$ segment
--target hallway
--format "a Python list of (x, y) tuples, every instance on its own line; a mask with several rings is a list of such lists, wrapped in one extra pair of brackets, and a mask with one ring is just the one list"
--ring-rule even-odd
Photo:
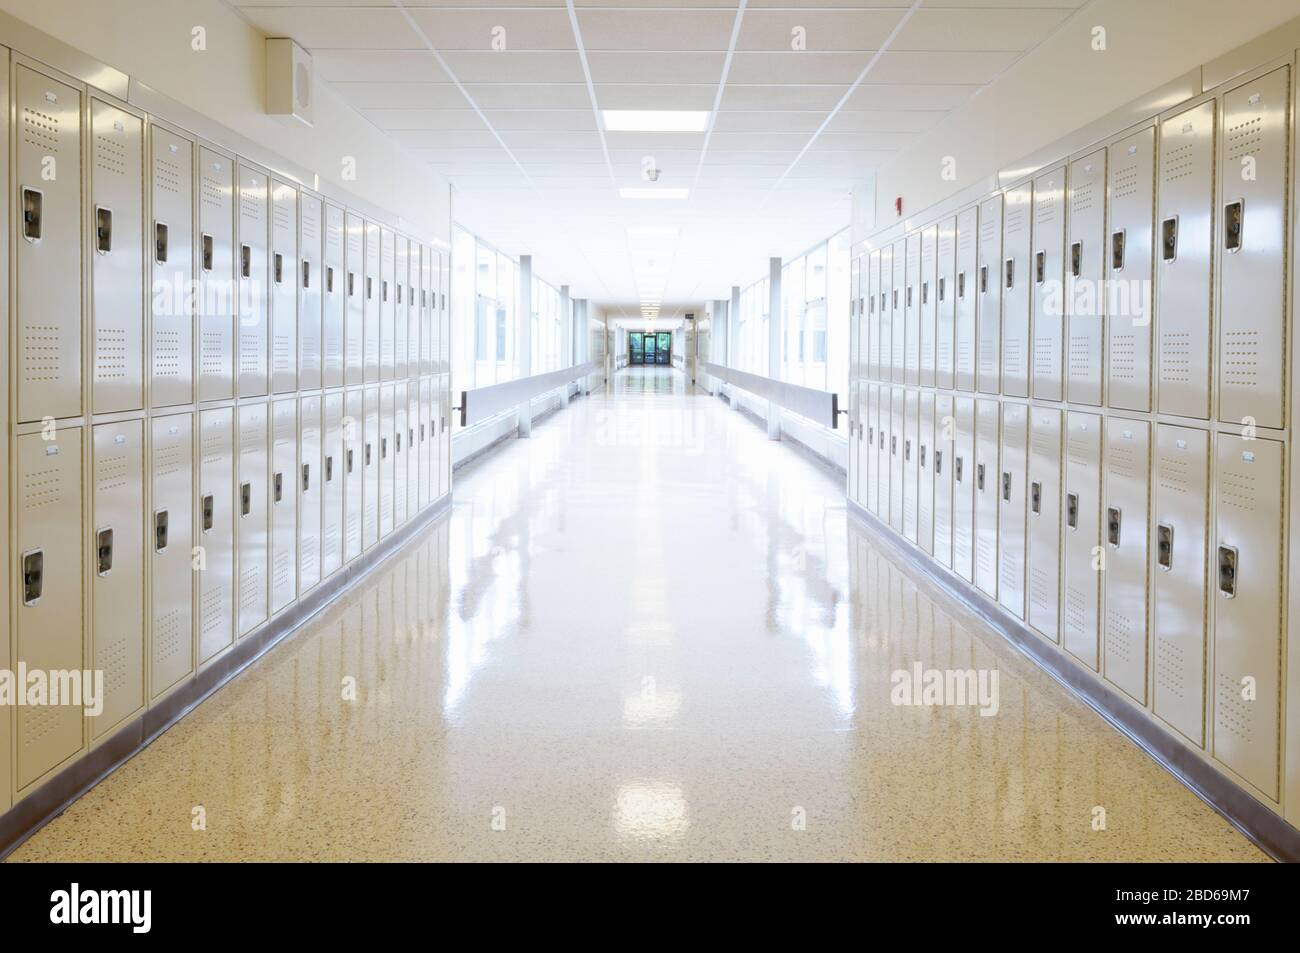
[[(930, 584), (902, 570), (846, 515), (843, 479), (664, 367), (617, 372), (608, 388), (537, 424), (531, 439), (511, 441), (456, 473), (453, 509), (416, 540), (96, 787), (11, 855), (10, 860), (996, 860), (1264, 860), (1264, 855), (1127, 739)], [(907, 707), (891, 703), (892, 672), (924, 667), (996, 670), (1000, 686), (997, 715), (985, 718), (973, 707)], [(1098, 806), (1105, 809), (1106, 830), (1092, 830)]]

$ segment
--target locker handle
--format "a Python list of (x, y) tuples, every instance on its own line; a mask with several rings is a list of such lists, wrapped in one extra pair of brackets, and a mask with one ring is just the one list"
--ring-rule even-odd
[(388, 282), (385, 278), (381, 283), (381, 298), (382, 302), (387, 303), (389, 297)]
[(963, 483), (964, 459), (960, 456), (955, 458), (954, 473), (954, 477), (957, 483)]
[(898, 289), (892, 289), (891, 296), (891, 304), (893, 309), (898, 310)]
[(1035, 253), (1035, 283), (1040, 285), (1045, 282), (1045, 250), (1040, 250)]
[(922, 305), (928, 304), (928, 297), (929, 281), (923, 281), (921, 287), (921, 301)]
[(911, 443), (910, 439), (905, 439), (904, 444), (904, 458), (905, 462), (910, 462), (910, 455)]
[(273, 473), (273, 502), (277, 504), (283, 501), (283, 475), (279, 472)]
[(926, 445), (921, 444), (919, 448), (919, 466), (923, 471), (926, 467), (927, 450)]
[(333, 294), (334, 290), (334, 270), (332, 266), (327, 266), (325, 271), (326, 285), (325, 289), (327, 293)]
[(282, 253), (276, 252), (273, 256), (273, 279), (275, 284), (283, 284), (283, 257)]
[(201, 527), (204, 534), (212, 531), (214, 524), (214, 519), (215, 503), (213, 494), (207, 494), (202, 497), (201, 504), (202, 522)]
[(108, 575), (112, 568), (113, 560), (113, 539), (114, 533), (112, 527), (106, 527), (98, 530), (96, 537), (97, 575), (102, 577)]
[(938, 280), (938, 300), (941, 302), (945, 301), (946, 293), (946, 283), (945, 276), (940, 276)]
[(346, 472), (351, 473), (353, 472), (353, 466), (354, 456), (353, 449), (349, 448), (346, 452), (346, 457), (345, 461), (346, 465)]
[(419, 428), (420, 438), (420, 442), (424, 442), (426, 438), (426, 424), (422, 421)]
[(1030, 504), (1031, 512), (1036, 515), (1040, 514), (1041, 506), (1041, 482), (1037, 481), (1032, 481), (1030, 489)]
[(167, 223), (155, 220), (155, 259), (158, 264), (165, 264), (168, 260), (168, 246), (169, 228)]
[(1111, 506), (1107, 508), (1107, 540), (1109, 545), (1114, 548), (1118, 548), (1120, 544), (1122, 512), (1120, 508)]
[(400, 454), (402, 451), (402, 446), (401, 435), (400, 431), (395, 433), (395, 453)]
[(1071, 273), (1072, 277), (1077, 278), (1081, 276), (1082, 256), (1082, 241), (1077, 241), (1071, 244)]
[(868, 306), (868, 315), (875, 315), (875, 295), (871, 295), (867, 300)]
[(891, 456), (896, 456), (897, 444), (897, 440), (896, 435), (890, 435), (890, 452)]
[(347, 287), (346, 292), (348, 297), (355, 297), (355, 276), (353, 272), (347, 272)]
[(372, 445), (367, 442), (364, 447), (364, 466), (370, 466), (371, 462), (371, 455)]
[(1172, 567), (1174, 529), (1171, 525), (1160, 522), (1157, 526), (1157, 564), (1163, 571), (1171, 571)]
[(880, 294), (880, 310), (882, 313), (882, 315), (885, 310), (886, 306), (888, 300), (886, 292), (882, 291)]
[(251, 278), (251, 247), (246, 244), (241, 244), (241, 263), (240, 267), (242, 277), (246, 279)]
[(1002, 500), (1007, 503), (1011, 502), (1012, 490), (1012, 474), (1004, 470), (1001, 477), (1002, 493)]
[(907, 308), (911, 308), (913, 303), (913, 290), (912, 286), (908, 286), (906, 290), (906, 296), (905, 300)]
[(862, 442), (863, 432), (864, 429), (860, 423), (858, 426), (858, 439), (860, 443)]
[(1007, 258), (1004, 263), (1005, 281), (1005, 289), (1011, 289), (1014, 287), (1014, 270), (1015, 262), (1013, 258)]
[(168, 544), (168, 531), (169, 515), (166, 509), (155, 510), (154, 519), (155, 551), (159, 553), (165, 552)]
[(981, 265), (979, 271), (980, 294), (985, 294), (988, 290), (988, 265)]
[(1075, 531), (1078, 526), (1078, 507), (1079, 501), (1078, 494), (1070, 492), (1067, 496), (1066, 519), (1067, 527)]
[(977, 463), (977, 490), (981, 492), (985, 489), (985, 463)]
[(1162, 257), (1165, 262), (1172, 262), (1176, 260), (1178, 239), (1178, 216), (1173, 216), (1164, 220), (1161, 225), (1161, 233)]
[(415, 430), (413, 426), (408, 429), (408, 447), (415, 445)]
[(1123, 270), (1125, 257), (1126, 229), (1120, 229), (1112, 232), (1111, 243), (1111, 251), (1112, 259), (1111, 263), (1112, 271), (1117, 272)]
[(302, 288), (307, 289), (311, 288), (310, 269), (310, 261), (304, 259), (301, 264), (302, 276)]
[(24, 605), (33, 606), (39, 602), (43, 589), (43, 550), (35, 549), (24, 553), (22, 559), (23, 581), (23, 597)]
[(328, 483), (332, 482), (333, 478), (333, 458), (331, 454), (324, 457), (325, 482)]
[(381, 460), (387, 459), (388, 453), (388, 441), (387, 437), (381, 437), (380, 443), (381, 455)]
[(958, 273), (957, 277), (958, 293), (958, 298), (964, 301), (965, 295), (965, 281), (966, 273), (963, 271)]
[(373, 299), (373, 282), (371, 276), (367, 276), (365, 280), (366, 291), (365, 296), (367, 300)]
[(96, 251), (100, 254), (108, 254), (112, 249), (112, 231), (113, 213), (111, 209), (96, 205), (95, 213), (96, 225)]
[(302, 466), (302, 491), (305, 493), (310, 490), (310, 465), (305, 462)]
[(1234, 253), (1240, 250), (1242, 242), (1242, 235), (1244, 224), (1244, 215), (1243, 202), (1239, 200), (1225, 206), (1224, 217), (1224, 247), (1229, 253)]
[(940, 475), (942, 472), (942, 464), (943, 454), (941, 450), (936, 450), (934, 453), (934, 471), (936, 475)]
[(212, 235), (205, 233), (201, 233), (201, 255), (202, 259), (201, 264), (202, 270), (209, 272), (213, 271), (214, 259), (214, 241)]
[(1238, 551), (1235, 547), (1220, 545), (1218, 549), (1218, 585), (1220, 595), (1226, 598), (1234, 598), (1237, 580), (1238, 560)]
[(26, 240), (33, 243), (39, 241), (42, 237), (43, 223), (43, 192), (33, 188), (23, 187), (22, 191), (23, 211), (23, 235)]
[(249, 516), (251, 512), (251, 484), (247, 482), (241, 484), (240, 488), (241, 512), (241, 518)]
[(396, 283), (396, 303), (400, 306), (402, 303), (402, 287), (403, 287), (400, 283)]
[(423, 288), (420, 293), (420, 308), (427, 308), (427, 293)]

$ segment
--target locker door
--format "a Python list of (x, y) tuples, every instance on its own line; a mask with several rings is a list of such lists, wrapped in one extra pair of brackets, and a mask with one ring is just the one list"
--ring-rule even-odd
[(1284, 67), (1224, 94), (1221, 143), (1220, 242), (1219, 420), (1238, 424), (1251, 417), (1257, 426), (1279, 428), (1284, 425), (1286, 326), (1286, 254), (1288, 231), (1289, 68)]
[(238, 247), (237, 258), (239, 331), (238, 344), (238, 396), (243, 397), (265, 395), (269, 386), (267, 361), (268, 323), (268, 179), (265, 174), (240, 162), (237, 177), (239, 191), (238, 214)]
[(263, 623), (268, 617), (269, 508), (268, 503), (269, 473), (268, 449), (269, 435), (268, 405), (263, 403), (241, 405), (238, 410), (239, 424), (237, 470), (236, 527), (239, 583), (238, 590), (238, 635), (245, 635)]
[(420, 413), (420, 381), (412, 380), (407, 383), (406, 418), (406, 439), (403, 446), (407, 461), (406, 472), (406, 515), (408, 519), (415, 517), (421, 508), (420, 493), (420, 457), (428, 443), (427, 439), (421, 442), (422, 420)]
[(420, 333), (421, 375), (427, 375), (434, 372), (434, 324), (433, 317), (436, 307), (436, 298), (437, 290), (434, 281), (434, 261), (436, 253), (429, 246), (421, 246), (421, 294), (420, 299), (421, 311), (420, 322), (421, 328)]
[(1035, 406), (1030, 413), (1030, 433), (1028, 470), (1029, 490), (1027, 513), (1028, 621), (1031, 627), (1053, 642), (1060, 642), (1061, 536), (1062, 502), (1061, 486), (1062, 466), (1062, 418), (1060, 410)]
[(998, 565), (998, 523), (1000, 492), (1000, 474), (998, 456), (1000, 437), (1000, 409), (997, 401), (976, 400), (975, 488), (975, 582), (978, 587), (992, 597), (997, 599)]
[(365, 224), (365, 264), (363, 298), (363, 352), (364, 378), (367, 383), (378, 381), (380, 377), (381, 351), (381, 324), (383, 320), (382, 281), (382, 231), (378, 225), (368, 221)]
[(395, 271), (394, 332), (393, 336), (394, 360), (394, 380), (404, 380), (407, 376), (407, 347), (409, 295), (409, 263), (408, 240), (405, 236), (395, 235)]
[(1105, 537), (1106, 583), (1104, 590), (1103, 650), (1102, 669), (1105, 678), (1141, 705), (1146, 705), (1148, 598), (1147, 594), (1150, 427), (1147, 422), (1111, 417), (1106, 419), (1105, 484), (1103, 531)]
[(363, 545), (362, 521), (365, 506), (364, 481), (364, 467), (365, 447), (363, 394), (362, 390), (348, 390), (345, 395), (344, 417), (342, 431), (344, 446), (343, 470), (344, 482), (344, 564), (350, 561), (362, 553)]
[(905, 399), (903, 387), (893, 387), (890, 395), (889, 442), (890, 490), (889, 495), (889, 523), (894, 530), (901, 534), (903, 530), (904, 475), (905, 470), (903, 460)]
[(297, 595), (298, 490), (300, 477), (298, 454), (299, 429), (297, 417), (297, 400), (291, 399), (275, 401), (272, 408), (271, 505), (271, 614), (276, 613), (293, 602)]
[(440, 442), (438, 448), (439, 498), (450, 491), (452, 463), (450, 440), (451, 436), (450, 416), (451, 412), (450, 339), (450, 316), (448, 308), (448, 288), (450, 276), (449, 258), (444, 254), (439, 256), (439, 317), (437, 338), (440, 352), (441, 382), (441, 401), (439, 417)]
[(394, 529), (407, 521), (407, 473), (409, 456), (407, 452), (409, 447), (407, 429), (407, 386), (405, 380), (395, 383), (392, 416), (392, 443), (391, 447), (393, 475), (393, 523)]
[(934, 447), (933, 460), (934, 482), (934, 519), (933, 554), (939, 564), (949, 568), (953, 566), (953, 473), (955, 421), (951, 394), (935, 394)]
[(91, 178), (91, 300), (93, 345), (92, 412), (103, 413), (143, 408), (143, 320), (144, 316), (143, 259), (143, 120), (92, 97), (91, 102), (92, 149)]
[(1065, 456), (1065, 492), (1063, 644), (1068, 651), (1095, 672), (1098, 667), (1098, 639), (1099, 559), (1101, 555), (1100, 485), (1101, 417), (1087, 413), (1069, 412), (1066, 419)]
[(344, 384), (344, 315), (347, 304), (346, 273), (344, 267), (344, 251), (345, 239), (343, 210), (326, 202), (324, 209), (323, 274), (319, 284), (322, 299), (321, 364), (322, 386), (327, 387), (338, 387)]
[(894, 249), (892, 245), (881, 249), (880, 255), (879, 294), (879, 310), (876, 341), (879, 366), (878, 378), (885, 383), (893, 380), (893, 347), (892, 343), (893, 327), (893, 265)]
[(903, 297), (904, 315), (904, 355), (905, 383), (915, 387), (919, 382), (921, 343), (920, 339), (921, 289), (921, 232), (910, 233), (906, 239), (905, 278)]
[(1073, 403), (1100, 405), (1102, 390), (1102, 333), (1105, 298), (1103, 291), (1104, 257), (1108, 250), (1105, 231), (1106, 150), (1102, 149), (1072, 162), (1069, 167), (1067, 230), (1066, 294), (1068, 351), (1066, 399)]
[(380, 535), (380, 441), (381, 435), (380, 412), (380, 393), (378, 387), (368, 387), (365, 391), (365, 408), (363, 429), (362, 468), (363, 501), (362, 518), (363, 548), (368, 549), (376, 543)]
[(299, 409), (299, 425), (300, 429), (298, 479), (299, 503), (299, 589), (302, 594), (310, 591), (321, 579), (322, 521), (322, 397), (302, 397)]
[(974, 399), (967, 397), (956, 397), (954, 401), (953, 496), (952, 512), (953, 524), (953, 570), (969, 582), (974, 582), (975, 482), (975, 412)]
[(1151, 410), (1152, 263), (1152, 223), (1154, 196), (1155, 129), (1151, 126), (1108, 146), (1109, 187), (1107, 191), (1109, 236), (1106, 258), (1107, 284), (1107, 401), (1109, 406), (1145, 412)]
[(1033, 184), (1033, 268), (1031, 297), (1033, 348), (1031, 383), (1032, 396), (1037, 399), (1059, 401), (1064, 397), (1063, 375), (1065, 231), (1065, 168), (1059, 167), (1036, 177)]
[(235, 519), (239, 504), (234, 477), (235, 416), (233, 408), (219, 408), (199, 412), (200, 442), (199, 503), (199, 544), (203, 550), (203, 570), (198, 573), (199, 601), (198, 639), (200, 664), (205, 663), (233, 644), (235, 633), (234, 541)]
[(892, 389), (888, 386), (879, 386), (877, 392), (876, 425), (877, 429), (876, 482), (876, 513), (883, 522), (890, 523), (890, 488), (892, 472), (891, 457), (889, 451), (891, 435), (891, 403)]
[(856, 501), (859, 496), (859, 459), (857, 434), (860, 423), (858, 373), (858, 352), (860, 333), (857, 311), (857, 303), (859, 292), (860, 271), (858, 259), (854, 258), (851, 263), (849, 313), (848, 397), (849, 426), (847, 437), (846, 472), (847, 478), (846, 495), (849, 500)]
[(379, 535), (384, 538), (392, 532), (394, 525), (395, 476), (394, 439), (394, 388), (390, 385), (384, 385), (380, 390), (379, 428), (378, 434), (379, 474)]
[(395, 238), (393, 232), (386, 228), (380, 228), (379, 314), (379, 372), (381, 380), (393, 380), (395, 364)]
[(870, 508), (868, 501), (873, 490), (874, 478), (875, 428), (871, 398), (870, 384), (864, 380), (860, 382), (856, 397), (858, 407), (859, 425), (856, 437), (853, 441), (855, 445), (854, 452), (858, 461), (857, 502), (864, 507)]
[(1027, 182), (1006, 192), (1002, 260), (997, 278), (1001, 285), (1003, 298), (1001, 374), (1003, 392), (1011, 396), (1029, 397), (1031, 280), (1031, 222), (1033, 183)]
[[(81, 244), (81, 92), (20, 64), (14, 66), (14, 152), (15, 207), (23, 210), (14, 245), (18, 422), (33, 422), (48, 417), (75, 417), (82, 413)], [(19, 728), (41, 719), (20, 713)], [(20, 771), (19, 786), (36, 776)], [(56, 749), (71, 736), (51, 741)], [(25, 757), (21, 733), (19, 759)], [(54, 178), (47, 178), (50, 167), (56, 170)]]
[(343, 432), (344, 394), (337, 392), (325, 394), (324, 401), (323, 457), (320, 481), (323, 487), (323, 502), (321, 560), (321, 577), (327, 578), (340, 568), (343, 561), (344, 489), (344, 451)]
[(150, 231), (152, 272), (150, 297), (152, 312), (150, 358), (151, 405), (157, 408), (193, 402), (193, 318), (189, 294), (193, 278), (193, 142), (155, 124), (151, 128), (151, 193), (153, 225)]
[(1211, 578), (1216, 590), (1215, 600), (1213, 753), (1215, 758), (1274, 800), (1279, 796), (1279, 751), (1281, 628), (1285, 591), (1281, 574), (1284, 539), (1284, 446), (1278, 441), (1217, 435), (1216, 532), (1211, 558)]
[(426, 377), (419, 382), (419, 433), (420, 445), (418, 478), (419, 484), (419, 505), (421, 510), (433, 500), (431, 481), (436, 482), (436, 476), (432, 470), (434, 435), (430, 426), (431, 420), (432, 380)]
[[(18, 472), (16, 590), (17, 594), (15, 659), (29, 670), (81, 670), (84, 666), (83, 650), (82, 563), (82, 428), (70, 427), (58, 430), (54, 440), (46, 441), (40, 432), (15, 437)], [(16, 712), (16, 785), (18, 792), (78, 752), (83, 744), (83, 708), (76, 706), (19, 706)]]
[(1002, 253), (1003, 197), (999, 194), (986, 199), (980, 207), (977, 289), (977, 378), (978, 390), (983, 393), (999, 393), (1001, 386), (1000, 378), (1002, 299), (1004, 261)]
[(291, 184), (273, 178), (271, 192), (272, 200), (271, 247), (271, 332), (272, 392), (288, 393), (297, 390), (297, 351), (298, 347), (297, 308), (300, 282), (298, 263), (298, 192)]
[(866, 375), (869, 380), (880, 380), (879, 336), (881, 305), (880, 286), (880, 266), (881, 252), (873, 250), (868, 257), (866, 285), (866, 327), (865, 331)]
[(153, 418), (151, 458), (151, 508), (149, 542), (151, 553), (151, 695), (156, 700), (193, 672), (193, 513), (193, 414), (188, 412)]
[(1153, 571), (1153, 711), (1197, 746), (1205, 747), (1204, 723), (1207, 595), (1207, 529), (1209, 522), (1209, 433), (1202, 429), (1156, 425), (1155, 467), (1155, 567)]
[(144, 504), (142, 491), (144, 455), (143, 424), (139, 419), (98, 425), (93, 430), (93, 468), (94, 480), (89, 546), (92, 573), (91, 606), (92, 667), (104, 673), (104, 706), (101, 715), (91, 721), (92, 739), (101, 738), (144, 705)]
[(322, 385), (322, 301), (323, 271), (322, 267), (323, 207), (320, 198), (303, 193), (300, 197), (299, 214), (299, 307), (298, 322), (299, 344), (298, 363), (300, 388), (304, 390), (319, 389)]
[(421, 291), (423, 287), (421, 247), (415, 240), (409, 240), (408, 245), (408, 272), (406, 297), (407, 343), (407, 360), (406, 377), (417, 378), (423, 373), (421, 369)]
[[(1212, 99), (1160, 123), (1160, 154), (1157, 222), (1158, 328), (1158, 410), (1162, 413), (1205, 419), (1210, 417), (1211, 342), (1213, 295), (1215, 135), (1216, 102)], [(1194, 738), (1204, 737), (1199, 724)]]
[(878, 386), (874, 383), (867, 386), (865, 392), (865, 423), (866, 433), (865, 446), (862, 452), (862, 467), (867, 476), (863, 491), (863, 504), (871, 513), (877, 513), (877, 488), (879, 483), (878, 470), (878, 407), (879, 403)]
[(934, 548), (934, 433), (935, 394), (929, 391), (922, 391), (920, 395), (918, 444), (917, 451), (918, 481), (918, 543), (925, 552), (933, 554)]
[(891, 296), (891, 355), (892, 381), (902, 384), (906, 378), (907, 361), (906, 354), (907, 330), (907, 312), (905, 298), (907, 279), (907, 240), (900, 239), (894, 243), (892, 261)]
[(197, 306), (199, 317), (200, 350), (198, 388), (200, 401), (226, 399), (234, 396), (235, 313), (234, 189), (234, 161), (202, 146), (198, 151), (198, 183), (199, 277)]
[(936, 386), (945, 389), (953, 389), (955, 385), (956, 290), (956, 218), (947, 218), (940, 223), (937, 234), (936, 287)]
[(954, 316), (955, 386), (957, 390), (972, 391), (976, 390), (977, 306), (978, 214), (978, 207), (972, 207), (958, 214), (956, 225), (956, 295)]
[(344, 383), (349, 386), (362, 383), (364, 368), (364, 309), (366, 274), (364, 251), (365, 239), (365, 225), (360, 217), (348, 212), (345, 217), (346, 229), (345, 258), (344, 262), (345, 276), (343, 291), (346, 302), (344, 317)]
[(998, 500), (998, 599), (1001, 604), (1018, 618), (1025, 619), (1026, 488), (1028, 408), (1021, 404), (1007, 403), (1002, 406), (1001, 460), (997, 490)]
[(937, 226), (932, 225), (921, 232), (919, 271), (917, 291), (920, 301), (920, 330), (919, 383), (923, 386), (935, 387), (936, 375), (936, 336), (937, 326), (936, 261), (938, 234)]
[(906, 538), (915, 543), (918, 538), (918, 492), (919, 466), (918, 462), (919, 394), (914, 390), (907, 390), (904, 395), (903, 432), (901, 443), (903, 478), (903, 532)]

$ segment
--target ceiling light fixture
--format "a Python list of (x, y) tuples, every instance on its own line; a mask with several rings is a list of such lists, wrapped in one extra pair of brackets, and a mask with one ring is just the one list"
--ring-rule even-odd
[(664, 110), (611, 110), (607, 109), (602, 111), (605, 130), (612, 132), (703, 132), (707, 128), (710, 111)]

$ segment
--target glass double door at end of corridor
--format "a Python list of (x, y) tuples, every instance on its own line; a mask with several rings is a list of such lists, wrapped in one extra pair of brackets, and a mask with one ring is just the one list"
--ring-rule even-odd
[(671, 332), (629, 332), (629, 363), (635, 365), (668, 365), (671, 359)]

